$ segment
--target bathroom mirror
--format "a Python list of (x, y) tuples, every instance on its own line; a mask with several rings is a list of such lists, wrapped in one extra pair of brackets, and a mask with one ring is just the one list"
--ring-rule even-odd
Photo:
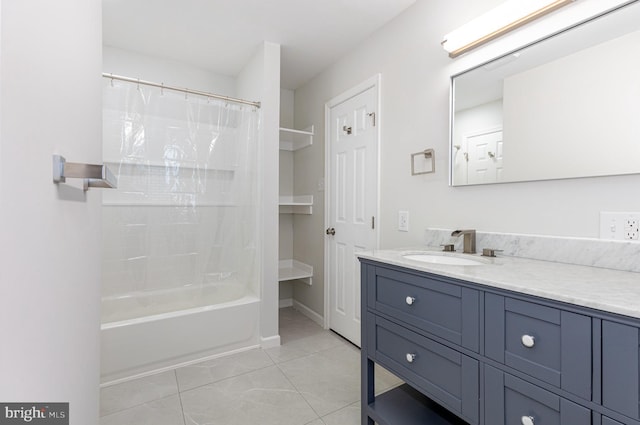
[(640, 173), (640, 2), (635, 2), (533, 44), (523, 49), (452, 77), (450, 161), (450, 183), (454, 186)]

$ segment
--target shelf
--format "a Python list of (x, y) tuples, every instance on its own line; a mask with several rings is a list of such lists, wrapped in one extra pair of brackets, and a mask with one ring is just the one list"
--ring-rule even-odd
[(282, 214), (288, 213), (299, 214), (312, 214), (313, 199), (313, 195), (302, 195), (298, 196), (280, 196), (279, 200), (280, 212)]
[(312, 285), (313, 267), (304, 263), (298, 261), (296, 260), (288, 259), (279, 261), (279, 272), (278, 281), (300, 280), (308, 285)]
[(375, 401), (368, 406), (368, 415), (380, 425), (467, 425), (467, 423), (440, 406), (419, 392), (408, 385), (404, 384), (375, 397)]
[(132, 174), (141, 168), (157, 168), (166, 169), (164, 168), (187, 170), (199, 170), (203, 172), (235, 172), (238, 167), (230, 165), (223, 167), (212, 165), (205, 163), (194, 163), (187, 165), (189, 163), (185, 161), (177, 161), (173, 165), (170, 160), (166, 162), (160, 161), (140, 160), (139, 162), (124, 159), (126, 160), (104, 160), (103, 162), (118, 170), (121, 173)]
[(298, 130), (280, 127), (280, 150), (290, 151), (294, 151), (313, 145), (314, 127), (313, 125), (303, 130)]

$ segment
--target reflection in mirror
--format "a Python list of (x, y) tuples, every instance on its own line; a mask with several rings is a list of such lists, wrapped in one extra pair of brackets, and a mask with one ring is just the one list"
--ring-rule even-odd
[(451, 182), (453, 186), (640, 173), (640, 2), (626, 6), (452, 78), (452, 119), (450, 164)]

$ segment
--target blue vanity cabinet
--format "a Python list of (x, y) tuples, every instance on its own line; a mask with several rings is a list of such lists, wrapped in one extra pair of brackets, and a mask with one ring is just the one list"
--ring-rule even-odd
[(479, 348), (479, 291), (455, 285), (443, 279), (432, 276), (402, 272), (396, 270), (377, 267), (367, 287), (367, 308), (377, 313), (402, 322), (432, 336), (478, 352)]
[(367, 348), (370, 357), (377, 363), (399, 376), (426, 395), (473, 424), (477, 424), (479, 420), (479, 364), (477, 360), (414, 332), (383, 318), (368, 313), (367, 322), (371, 324), (368, 329)]
[[(464, 353), (479, 351), (480, 300), (478, 291), (457, 285), (438, 277), (393, 267), (384, 267), (363, 262), (361, 271), (362, 281), (362, 377), (363, 424), (371, 425), (375, 422), (382, 425), (435, 424), (469, 424), (476, 425), (480, 423), (480, 376), (478, 360)], [(374, 396), (373, 368), (375, 362), (397, 375), (408, 384), (392, 390), (381, 396)], [(410, 388), (417, 390), (427, 402), (416, 402), (415, 391)]]
[[(544, 299), (367, 259), (361, 259), (362, 293), (362, 425), (481, 425), (640, 425), (640, 320), (562, 302)], [(376, 363), (397, 375), (407, 384), (378, 395), (374, 391), (374, 367)]]
[(640, 419), (640, 373), (639, 369), (640, 359), (639, 351), (640, 341), (640, 333), (638, 327), (626, 324), (603, 320), (602, 325), (602, 405), (616, 412), (637, 420)]
[(591, 400), (592, 388), (592, 321), (591, 317), (535, 303), (489, 293), (485, 297), (485, 355), (490, 358), (531, 376), (577, 395), (587, 400)]
[(485, 405), (485, 423), (493, 425), (528, 424), (533, 425), (537, 424), (552, 425), (591, 425), (591, 410), (563, 398), (557, 395), (493, 367), (485, 364), (484, 383)]

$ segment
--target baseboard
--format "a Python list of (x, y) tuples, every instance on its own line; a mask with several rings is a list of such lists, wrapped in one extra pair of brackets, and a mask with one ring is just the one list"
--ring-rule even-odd
[(278, 335), (274, 336), (265, 338), (261, 338), (261, 348), (263, 349), (267, 349), (280, 346), (281, 344), (280, 337), (281, 336)]
[(297, 310), (301, 313), (315, 322), (319, 325), (324, 328), (325, 327), (324, 318), (320, 315), (305, 305), (296, 300), (293, 300), (293, 308)]
[(279, 302), (279, 308), (283, 308), (292, 307), (293, 305), (293, 299), (291, 298), (287, 298), (285, 299), (280, 299)]

